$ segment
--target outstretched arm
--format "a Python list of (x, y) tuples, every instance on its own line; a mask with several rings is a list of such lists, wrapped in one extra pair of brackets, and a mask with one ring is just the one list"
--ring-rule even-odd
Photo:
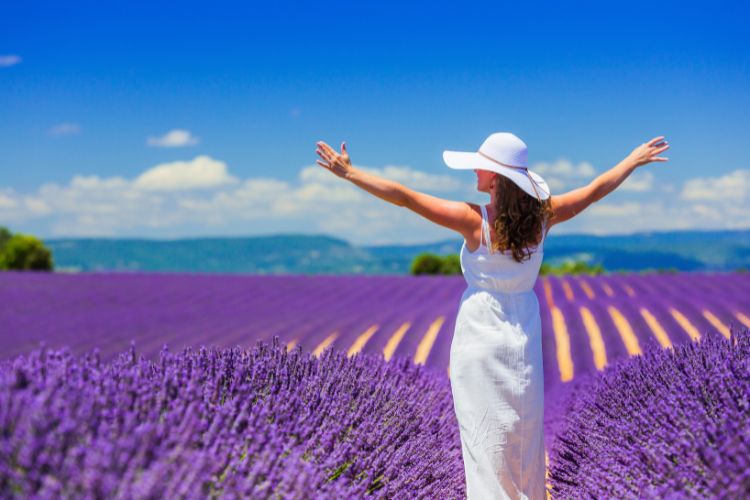
[(376, 176), (352, 166), (351, 172), (345, 177), (351, 182), (361, 188), (382, 199), (398, 206), (405, 206), (406, 202), (406, 197), (405, 192), (407, 188), (398, 182)]
[(591, 204), (603, 198), (617, 188), (636, 168), (655, 161), (665, 162), (669, 159), (656, 156), (669, 148), (667, 141), (662, 141), (665, 136), (659, 136), (636, 148), (623, 160), (614, 167), (596, 178), (589, 184), (566, 193), (550, 197), (553, 212), (555, 213), (550, 222), (549, 226), (568, 220), (579, 214)]
[(318, 164), (340, 177), (350, 181), (359, 187), (382, 199), (398, 206), (404, 206), (406, 202), (406, 187), (397, 182), (379, 177), (356, 168), (351, 164), (345, 143), (342, 142), (341, 153), (337, 152), (324, 142), (320, 141), (317, 144), (318, 148), (316, 152), (323, 160), (315, 160)]
[(324, 161), (317, 160), (318, 164), (331, 171), (336, 175), (346, 179), (363, 189), (382, 199), (399, 206), (408, 208), (418, 214), (435, 223), (456, 231), (466, 236), (472, 226), (472, 217), (477, 218), (468, 203), (448, 200), (443, 199), (413, 190), (397, 182), (379, 177), (352, 166), (344, 142), (340, 154), (321, 141), (317, 143), (318, 148), (317, 153)]

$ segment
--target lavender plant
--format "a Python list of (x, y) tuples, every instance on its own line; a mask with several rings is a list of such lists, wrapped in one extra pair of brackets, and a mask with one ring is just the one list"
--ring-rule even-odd
[(708, 330), (699, 342), (688, 342), (669, 349), (650, 348), (641, 355), (622, 360), (596, 376), (585, 377), (574, 387), (563, 405), (565, 417), (551, 447), (549, 481), (553, 498), (747, 498), (750, 494), (750, 330), (731, 324), (729, 340), (715, 330)]
[(300, 346), (288, 352), (276, 336), (271, 343), (259, 341), (252, 350), (200, 348), (197, 352), (187, 348), (175, 356), (164, 345), (157, 364), (137, 355), (134, 344), (111, 363), (103, 364), (96, 349), (76, 359), (67, 348), (52, 351), (43, 345), (27, 355), (0, 364), (0, 497), (73, 498), (300, 498), (405, 497), (462, 498), (464, 490), (460, 443), (447, 377), (404, 357), (384, 361), (381, 356), (359, 354), (347, 359), (345, 353), (328, 348), (319, 358), (303, 354)]

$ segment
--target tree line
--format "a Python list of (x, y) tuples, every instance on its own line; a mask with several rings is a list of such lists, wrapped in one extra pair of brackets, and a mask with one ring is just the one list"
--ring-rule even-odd
[[(593, 265), (583, 261), (567, 261), (555, 266), (543, 261), (539, 272), (539, 276), (554, 275), (577, 275), (581, 274), (592, 275), (598, 275), (608, 273), (622, 273), (635, 274), (658, 273), (662, 274), (679, 272), (678, 268), (650, 268), (638, 272), (624, 269), (620, 270), (608, 271), (600, 264)], [(416, 256), (413, 260), (410, 267), (410, 273), (414, 275), (449, 275), (462, 274), (459, 254), (451, 254), (443, 256), (436, 254), (425, 252)], [(747, 272), (747, 268), (739, 268), (736, 272)]]

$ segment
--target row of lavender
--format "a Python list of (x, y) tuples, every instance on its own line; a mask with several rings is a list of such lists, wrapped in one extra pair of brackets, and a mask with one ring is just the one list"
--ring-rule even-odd
[(570, 381), (575, 375), (603, 369), (610, 361), (641, 353), (652, 342), (664, 348), (690, 341), (697, 341), (707, 330), (717, 330), (728, 338), (730, 325), (750, 327), (750, 277), (747, 273), (717, 274), (686, 274), (670, 275), (637, 275), (557, 277), (543, 280), (545, 298), (542, 310), (542, 322), (545, 333), (545, 355), (556, 362), (546, 363), (546, 380)]
[[(77, 359), (67, 351), (40, 350), (0, 364), (0, 498), (349, 498), (376, 497), (465, 498), (465, 488), (457, 426), (445, 374), (429, 371), (405, 358), (388, 362), (370, 353), (352, 357), (330, 348), (317, 358), (298, 348), (289, 352), (276, 336), (272, 345), (260, 341), (254, 349), (187, 350), (176, 356), (164, 350), (155, 364), (132, 349), (106, 365), (96, 352)], [(545, 433), (553, 438), (547, 490), (556, 498), (746, 498), (750, 491), (750, 330), (731, 329), (729, 341), (716, 330), (674, 349), (648, 348), (643, 355), (623, 359), (603, 371), (579, 377), (557, 409), (562, 417), (553, 426), (545, 422)]]
[(352, 358), (332, 349), (317, 358), (298, 349), (288, 352), (276, 337), (273, 343), (260, 343), (253, 349), (202, 349), (174, 354), (162, 350), (157, 363), (140, 356), (133, 347), (105, 364), (96, 351), (78, 359), (69, 352), (43, 349), (0, 364), (0, 498), (359, 498), (366, 495), (383, 497), (427, 495), (432, 498), (459, 498), (463, 490), (459, 440), (447, 380), (404, 358), (390, 363), (370, 354)]
[[(453, 276), (396, 277), (392, 276), (252, 276), (153, 274), (61, 274), (8, 272), (0, 275), (0, 349), (6, 358), (31, 350), (43, 339), (51, 347), (69, 346), (76, 354), (98, 346), (106, 360), (135, 341), (141, 353), (154, 360), (164, 342), (175, 350), (187, 346), (248, 347), (277, 333), (290, 348), (299, 343), (305, 351), (317, 353), (330, 346), (351, 354), (355, 352), (383, 353), (387, 359), (397, 355), (447, 371), (450, 345), (459, 300), (465, 286), (462, 278)], [(730, 323), (750, 325), (750, 279), (746, 273), (725, 274), (629, 275), (557, 277), (541, 277), (536, 284), (544, 332), (545, 378), (548, 383), (572, 380), (576, 375), (605, 367), (610, 361), (641, 352), (651, 341), (665, 347), (696, 339), (708, 329), (717, 329), (727, 336)]]
[[(439, 370), (447, 370), (449, 350), (458, 303), (466, 283), (458, 276), (395, 277), (391, 276), (255, 276), (152, 274), (62, 274), (9, 272), (0, 274), (0, 351), (5, 359), (32, 350), (42, 339), (51, 347), (69, 346), (75, 355), (97, 346), (106, 361), (135, 341), (138, 350), (153, 361), (165, 342), (174, 351), (188, 346), (249, 347), (276, 334), (290, 347), (298, 345), (306, 352), (320, 353), (326, 346), (351, 354), (361, 352), (384, 355), (386, 359), (405, 357)], [(730, 323), (750, 325), (750, 280), (746, 273), (727, 274), (636, 275), (543, 277), (535, 284), (542, 317), (546, 400), (551, 408), (568, 383), (578, 376), (601, 370), (614, 361), (642, 352), (651, 342), (666, 347), (698, 339), (706, 330), (718, 330), (727, 337)]]
[(260, 276), (154, 274), (42, 274), (0, 273), (0, 324), (6, 325), (6, 333), (0, 341), (2, 352), (8, 357), (28, 351), (44, 340), (52, 347), (70, 346), (75, 354), (94, 346), (100, 347), (104, 360), (127, 348), (132, 338), (141, 352), (154, 359), (164, 342), (174, 349), (205, 344), (219, 347), (250, 346), (277, 333), (284, 342), (299, 343), (305, 351), (314, 351), (333, 333), (339, 333), (330, 345), (340, 350), (348, 350), (357, 337), (373, 325), (378, 325), (378, 330), (363, 347), (363, 352), (382, 352), (394, 332), (408, 321), (409, 329), (393, 351), (395, 356), (413, 357), (423, 334), (441, 315), (445, 320), (426, 360), (429, 366), (446, 367), (448, 351), (444, 348), (464, 285), (457, 277)]

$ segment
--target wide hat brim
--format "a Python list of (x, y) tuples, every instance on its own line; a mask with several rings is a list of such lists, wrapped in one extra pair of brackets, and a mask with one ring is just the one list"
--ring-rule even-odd
[[(443, 152), (443, 159), (446, 165), (451, 168), (461, 170), (470, 170), (479, 169), (493, 171), (508, 178), (520, 187), (531, 196), (538, 199), (545, 200), (550, 197), (550, 190), (545, 180), (538, 174), (530, 170), (525, 171), (520, 169), (511, 168), (498, 164), (476, 152), (471, 152), (449, 151), (447, 150)], [(529, 176), (535, 181), (533, 186)]]

